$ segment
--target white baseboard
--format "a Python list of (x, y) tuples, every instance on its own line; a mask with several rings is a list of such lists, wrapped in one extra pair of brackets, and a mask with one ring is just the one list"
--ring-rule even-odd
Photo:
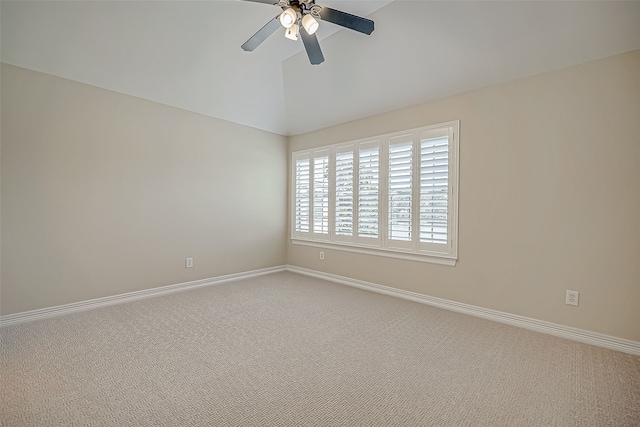
[(286, 270), (286, 266), (273, 267), (215, 277), (149, 289), (137, 291), (68, 304), (1, 316), (0, 317), (0, 327), (4, 327), (37, 320), (55, 317), (102, 307), (112, 305), (189, 290), (201, 287), (215, 285), (224, 283), (268, 274)]
[(73, 303), (2, 316), (0, 316), (0, 327), (9, 326), (89, 310), (96, 308), (179, 292), (283, 271), (289, 271), (383, 294), (417, 302), (502, 323), (585, 343), (640, 356), (640, 342), (633, 341), (548, 322), (439, 298), (368, 282), (299, 267), (288, 265), (261, 269), (160, 287)]
[(640, 356), (640, 342), (633, 341), (544, 321), (480, 307), (425, 295), (373, 283), (289, 265), (285, 268), (291, 272), (327, 280), (333, 282), (421, 303), (498, 322), (560, 337), (584, 343), (602, 347)]

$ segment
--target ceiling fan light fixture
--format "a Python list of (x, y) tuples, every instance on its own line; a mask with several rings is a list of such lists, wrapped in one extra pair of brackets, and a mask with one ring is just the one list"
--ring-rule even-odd
[(296, 24), (294, 24), (285, 30), (285, 37), (291, 40), (297, 41), (298, 39), (299, 30), (299, 26)]
[(293, 25), (295, 24), (297, 18), (297, 14), (293, 8), (289, 8), (285, 10), (284, 10), (280, 16), (280, 21), (283, 27), (288, 29)]
[(306, 14), (302, 19), (302, 25), (309, 35), (313, 35), (317, 30), (319, 26), (319, 24), (317, 20), (312, 16), (310, 14)]

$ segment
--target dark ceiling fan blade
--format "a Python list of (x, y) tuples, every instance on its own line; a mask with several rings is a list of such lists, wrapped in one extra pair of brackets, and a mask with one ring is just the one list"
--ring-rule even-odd
[(326, 7), (321, 7), (319, 14), (320, 14), (321, 19), (365, 34), (370, 35), (374, 30), (374, 22), (371, 20), (347, 13)]
[(275, 17), (266, 24), (257, 32), (250, 38), (241, 46), (243, 50), (248, 51), (252, 51), (255, 49), (271, 35), (279, 28), (281, 27), (279, 19), (280, 14)]
[(305, 47), (307, 54), (312, 65), (318, 65), (324, 62), (324, 57), (321, 49), (319, 43), (315, 34), (311, 35), (308, 34), (305, 29), (301, 29), (299, 34), (302, 38), (303, 43)]

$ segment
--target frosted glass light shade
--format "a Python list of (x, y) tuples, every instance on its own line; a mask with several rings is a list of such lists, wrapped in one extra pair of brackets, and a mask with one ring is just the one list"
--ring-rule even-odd
[(291, 8), (287, 8), (280, 16), (280, 21), (284, 28), (289, 28), (295, 23), (297, 16), (296, 12)]
[(317, 30), (319, 26), (319, 24), (315, 18), (309, 14), (308, 14), (303, 17), (302, 21), (302, 25), (305, 29), (309, 35), (313, 35)]

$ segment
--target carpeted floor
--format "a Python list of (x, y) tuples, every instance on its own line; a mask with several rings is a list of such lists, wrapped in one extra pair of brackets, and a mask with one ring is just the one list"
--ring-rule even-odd
[(560, 426), (640, 426), (640, 357), (595, 347), (291, 273), (274, 274), (0, 329), (0, 421), (2, 426)]

